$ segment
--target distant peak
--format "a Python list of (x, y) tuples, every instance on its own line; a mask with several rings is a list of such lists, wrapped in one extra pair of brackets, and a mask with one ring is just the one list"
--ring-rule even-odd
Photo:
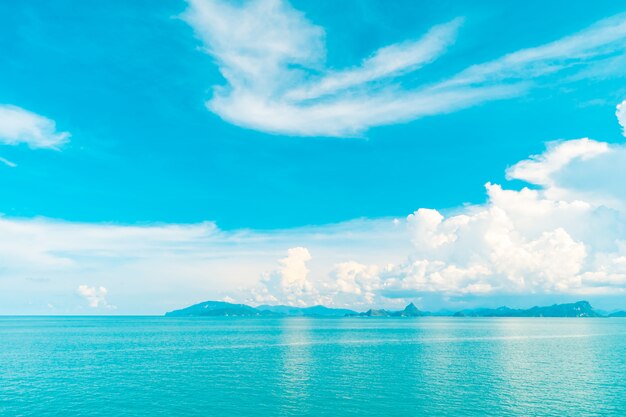
[(414, 311), (415, 310), (419, 310), (412, 301), (410, 304), (409, 304), (405, 307), (405, 311), (410, 310)]

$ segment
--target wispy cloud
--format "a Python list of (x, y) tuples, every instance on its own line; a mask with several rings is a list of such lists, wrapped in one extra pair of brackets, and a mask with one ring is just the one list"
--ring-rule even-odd
[(12, 145), (25, 144), (34, 149), (40, 148), (57, 149), (68, 141), (70, 136), (69, 132), (61, 132), (57, 131), (55, 122), (45, 117), (31, 112), (16, 106), (10, 105), (0, 105), (0, 144)]
[(626, 135), (626, 100), (625, 100), (617, 106), (616, 112), (616, 116), (618, 119), (619, 123), (622, 128), (622, 132), (625, 137)]
[[(623, 54), (626, 48), (626, 15), (621, 15), (603, 20), (580, 32), (541, 46), (524, 49), (511, 53), (493, 61), (471, 66), (446, 82), (441, 86), (466, 85), (475, 85), (490, 82), (500, 82), (518, 79), (531, 79), (560, 71), (568, 68), (572, 69), (585, 65), (604, 65), (604, 60)], [(601, 62), (593, 62), (599, 58)]]
[(17, 164), (11, 161), (6, 159), (7, 158), (0, 157), (0, 163), (1, 163), (11, 168), (13, 168), (17, 167)]
[(329, 71), (313, 84), (306, 85), (302, 88), (296, 87), (285, 95), (287, 99), (302, 100), (318, 98), (322, 96), (334, 94), (353, 87), (358, 87), (370, 82), (386, 78), (399, 76), (414, 71), (435, 60), (444, 53), (455, 40), (463, 19), (458, 18), (446, 24), (435, 26), (425, 34), (423, 38), (413, 41), (409, 41), (384, 47), (375, 52), (372, 56), (364, 60), (360, 66), (342, 71)]
[(561, 142), (553, 142), (548, 144), (548, 148), (543, 154), (532, 156), (527, 160), (521, 161), (506, 170), (507, 179), (517, 179), (533, 184), (545, 186), (554, 186), (553, 174), (559, 171), (565, 166), (578, 159), (584, 160), (594, 158), (602, 154), (611, 151), (608, 143), (591, 140), (586, 138)]
[(273, 133), (308, 136), (355, 136), (371, 127), (401, 122), (462, 109), (487, 101), (518, 96), (538, 84), (542, 77), (567, 69), (581, 72), (623, 53), (626, 48), (626, 16), (619, 16), (602, 21), (578, 33), (547, 44), (514, 52), (492, 61), (479, 64), (469, 63), (468, 68), (434, 83), (405, 88), (400, 85), (401, 77), (417, 77), (418, 70), (442, 56), (454, 43), (462, 22), (461, 17), (434, 27), (420, 39), (409, 40), (383, 47), (354, 67), (343, 70), (328, 69), (325, 62), (326, 49), (324, 29), (311, 23), (304, 15), (282, 0), (254, 0), (243, 4), (212, 0), (190, 0), (188, 9), (183, 16), (203, 41), (207, 52), (214, 58), (228, 84), (215, 87), (213, 97), (206, 103), (208, 108), (229, 122), (245, 127)]

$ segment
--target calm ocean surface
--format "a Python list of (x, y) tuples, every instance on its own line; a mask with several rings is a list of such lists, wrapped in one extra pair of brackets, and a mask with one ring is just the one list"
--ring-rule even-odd
[(626, 319), (440, 318), (399, 319), (317, 319), (299, 318), (277, 319), (117, 317), (0, 318), (0, 416), (72, 416), (199, 415), (214, 416), (247, 415), (256, 416), (345, 415), (357, 416), (484, 415), (626, 415)]

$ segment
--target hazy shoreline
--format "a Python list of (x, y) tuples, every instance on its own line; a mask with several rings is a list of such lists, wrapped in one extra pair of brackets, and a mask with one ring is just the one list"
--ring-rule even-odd
[(390, 318), (413, 317), (509, 317), (513, 318), (530, 317), (550, 317), (593, 318), (626, 317), (626, 312), (622, 310), (609, 313), (605, 313), (595, 310), (588, 301), (579, 301), (574, 303), (556, 304), (549, 306), (536, 306), (526, 309), (515, 309), (504, 306), (493, 309), (487, 308), (466, 309), (458, 311), (447, 311), (431, 312), (419, 310), (412, 302), (402, 310), (396, 311), (381, 309), (369, 309), (363, 313), (348, 309), (331, 308), (320, 305), (309, 307), (299, 307), (279, 305), (262, 305), (255, 307), (244, 304), (236, 304), (220, 301), (206, 301), (181, 309), (165, 313), (165, 317), (330, 317), (369, 317)]

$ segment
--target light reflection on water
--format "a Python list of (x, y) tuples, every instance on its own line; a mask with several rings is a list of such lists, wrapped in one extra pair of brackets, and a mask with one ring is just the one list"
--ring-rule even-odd
[(256, 415), (260, 416), (321, 415), (626, 415), (626, 319), (421, 318), (417, 319), (324, 319), (302, 318), (272, 319), (183, 319), (148, 317), (104, 318), (41, 318), (0, 318), (0, 415)]
[(314, 360), (311, 356), (311, 328), (313, 324), (310, 318), (300, 318), (296, 320), (283, 320), (280, 327), (280, 352), (281, 362), (279, 366), (277, 385), (280, 389), (278, 396), (281, 400), (281, 413), (287, 414), (300, 412), (308, 412), (307, 407), (309, 395), (309, 386)]

